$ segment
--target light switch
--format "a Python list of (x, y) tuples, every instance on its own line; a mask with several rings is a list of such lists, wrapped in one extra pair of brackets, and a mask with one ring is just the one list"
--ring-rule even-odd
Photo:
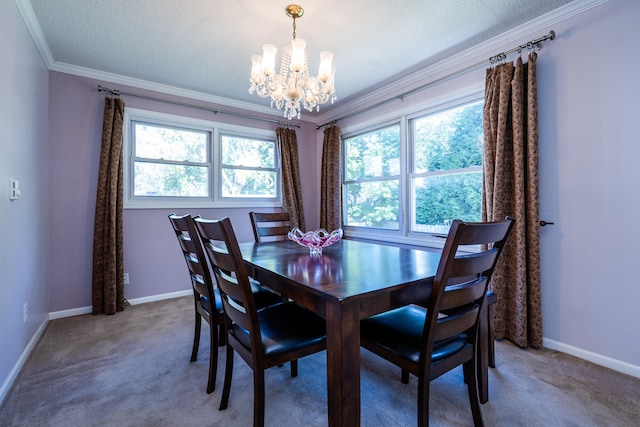
[(10, 179), (10, 200), (15, 200), (19, 198), (21, 194), (19, 187), (19, 181), (14, 179)]

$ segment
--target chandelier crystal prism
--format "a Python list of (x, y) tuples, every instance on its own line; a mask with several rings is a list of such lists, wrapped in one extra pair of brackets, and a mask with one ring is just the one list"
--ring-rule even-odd
[(311, 112), (315, 108), (319, 112), (319, 106), (330, 100), (334, 102), (336, 98), (334, 82), (335, 71), (332, 67), (333, 52), (325, 51), (320, 52), (321, 61), (317, 77), (309, 75), (305, 41), (296, 37), (296, 19), (302, 17), (304, 10), (299, 5), (291, 4), (286, 7), (285, 13), (293, 19), (293, 39), (283, 47), (279, 73), (276, 74), (275, 67), (277, 49), (274, 45), (268, 44), (263, 45), (263, 56), (255, 55), (251, 56), (252, 64), (249, 93), (257, 93), (261, 98), (271, 98), (271, 105), (284, 110), (284, 117), (290, 120), (294, 117), (300, 118), (301, 107)]

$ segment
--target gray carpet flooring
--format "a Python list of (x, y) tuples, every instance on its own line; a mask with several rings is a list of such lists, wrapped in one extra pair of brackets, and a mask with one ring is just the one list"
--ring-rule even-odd
[[(51, 321), (0, 408), (0, 426), (251, 426), (253, 391), (251, 370), (236, 355), (229, 409), (218, 411), (223, 379), (224, 350), (219, 357), (217, 388), (212, 394), (205, 394), (208, 364), (208, 346), (205, 329), (197, 362), (189, 363), (193, 329), (192, 298), (186, 297), (132, 306), (114, 316), (79, 316)], [(482, 407), (485, 425), (493, 426), (640, 426), (640, 380), (555, 351), (521, 349), (504, 340), (496, 345), (497, 369), (490, 369), (490, 401)], [(325, 352), (299, 360), (299, 377), (290, 378), (288, 366), (271, 368), (266, 372), (266, 426), (323, 426), (327, 424), (326, 356)], [(399, 369), (362, 349), (361, 386), (361, 426), (414, 426), (416, 422), (416, 378), (406, 385), (399, 382)], [(461, 369), (457, 369), (431, 382), (430, 419), (433, 426), (470, 426), (472, 419)]]

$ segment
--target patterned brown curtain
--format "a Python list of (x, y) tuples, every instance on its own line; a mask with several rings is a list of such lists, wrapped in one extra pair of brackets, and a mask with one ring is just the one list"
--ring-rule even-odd
[(94, 224), (92, 291), (93, 314), (113, 314), (124, 309), (123, 218), (123, 126), (124, 103), (120, 98), (105, 98), (102, 139)]
[(299, 162), (297, 144), (297, 137), (294, 129), (286, 128), (277, 128), (276, 133), (281, 152), (282, 164), (283, 196), (283, 206), (285, 210), (289, 212), (290, 216), (291, 227), (298, 227), (305, 232), (304, 214), (303, 210), (301, 186), (300, 183)]
[(332, 126), (324, 129), (324, 134), (321, 179), (321, 196), (320, 227), (331, 231), (342, 227), (341, 174), (341, 162), (340, 129), (336, 126)]
[(515, 66), (511, 63), (503, 64), (487, 70), (483, 118), (484, 126), (484, 162), (483, 220), (491, 221), (502, 219), (507, 215), (514, 217), (516, 222), (498, 265), (493, 275), (492, 286), (498, 297), (494, 312), (495, 337), (508, 339), (521, 347), (541, 347), (542, 341), (540, 282), (539, 208), (538, 181), (538, 135), (537, 112), (536, 53), (532, 52), (526, 65), (519, 57)]

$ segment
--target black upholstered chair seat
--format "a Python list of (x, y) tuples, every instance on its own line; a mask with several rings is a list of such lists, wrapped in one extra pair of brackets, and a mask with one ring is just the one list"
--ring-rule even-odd
[[(283, 301), (282, 297), (278, 294), (268, 289), (252, 279), (250, 279), (250, 283), (255, 302), (257, 309), (280, 303)], [(218, 298), (219, 296), (215, 297)]]
[[(420, 356), (420, 347), (422, 342), (426, 317), (426, 309), (414, 305), (410, 305), (367, 318), (361, 321), (361, 336), (366, 339), (375, 340), (379, 346), (384, 348), (402, 358), (411, 360), (418, 364)], [(434, 343), (432, 355), (432, 363), (459, 351), (467, 344), (467, 334), (461, 334), (453, 338)]]
[[(271, 356), (304, 348), (312, 344), (320, 343), (326, 339), (326, 333), (325, 320), (311, 312), (293, 303), (282, 303), (269, 306), (258, 311), (260, 329), (265, 356)], [(247, 349), (251, 348), (249, 332), (234, 323), (233, 328), (233, 334)]]

